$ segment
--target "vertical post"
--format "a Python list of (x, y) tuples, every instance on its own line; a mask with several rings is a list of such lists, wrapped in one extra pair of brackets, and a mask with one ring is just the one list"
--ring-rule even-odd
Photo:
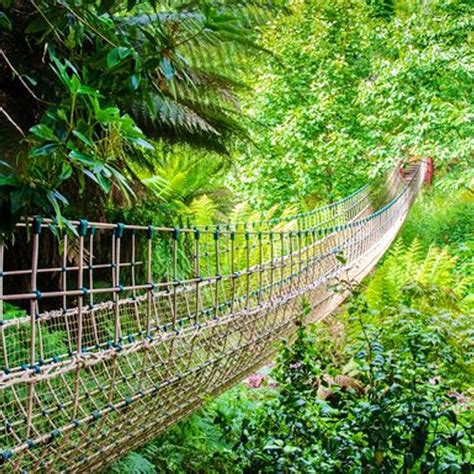
[(124, 228), (124, 224), (118, 223), (115, 232), (115, 244), (116, 248), (115, 253), (115, 260), (114, 264), (115, 270), (115, 287), (114, 296), (115, 310), (114, 339), (115, 345), (119, 343), (121, 332), (120, 322), (119, 293), (121, 292), (120, 275), (121, 247), (121, 240), (123, 236)]
[(200, 247), (199, 243), (200, 239), (200, 232), (198, 228), (194, 228), (195, 246), (195, 277), (196, 281), (195, 290), (195, 314), (194, 321), (196, 325), (199, 319), (200, 307), (200, 283), (201, 279), (200, 268)]
[(64, 314), (64, 319), (66, 327), (68, 343), (68, 347), (69, 351), (73, 352), (73, 340), (72, 342), (73, 333), (70, 328), (69, 323), (68, 317), (66, 313), (67, 309), (67, 277), (68, 267), (67, 269), (68, 261), (68, 236), (66, 232), (64, 232), (63, 241), (63, 254), (62, 263), (61, 286), (63, 294), (62, 299), (62, 310)]
[(82, 344), (83, 322), (83, 313), (84, 291), (85, 291), (83, 282), (84, 274), (83, 276), (84, 266), (84, 239), (87, 233), (88, 223), (86, 220), (81, 220), (79, 227), (79, 260), (78, 264), (77, 287), (82, 293), (78, 296), (78, 322), (77, 345), (77, 352), (80, 353), (82, 352)]
[(3, 286), (4, 258), (4, 245), (3, 241), (0, 240), (0, 321), (3, 320), (3, 305), (4, 307), (3, 300)]
[[(67, 310), (67, 270), (68, 248), (68, 236), (65, 231), (63, 239), (63, 245), (64, 247), (63, 251), (62, 268), (62, 290), (63, 294), (62, 303), (62, 308), (64, 312)], [(66, 319), (66, 326), (67, 324), (67, 317)], [(69, 336), (69, 329), (68, 331), (68, 338)], [(71, 351), (73, 349), (70, 347)]]
[(297, 282), (298, 280), (298, 285), (299, 287), (301, 283), (302, 271), (303, 262), (302, 259), (302, 231), (303, 230), (299, 229), (297, 235), (298, 255), (298, 277)]
[(280, 287), (279, 296), (281, 297), (283, 291), (285, 268), (286, 265), (285, 260), (284, 233), (282, 230), (280, 233)]
[(290, 265), (290, 269), (289, 280), (290, 288), (293, 288), (293, 280), (294, 272), (293, 268), (294, 266), (293, 245), (293, 231), (289, 231), (289, 251)]
[(310, 255), (310, 251), (312, 244), (311, 235), (311, 231), (308, 226), (304, 233), (305, 237), (305, 265), (304, 269), (306, 281), (306, 285), (310, 283), (309, 278), (310, 280), (310, 266), (311, 262)]
[(230, 256), (231, 260), (230, 265), (230, 270), (232, 277), (232, 285), (231, 308), (231, 312), (233, 315), (234, 309), (236, 290), (236, 286), (235, 263), (235, 230), (230, 233), (231, 246), (230, 251)]
[(215, 249), (215, 270), (216, 274), (215, 285), (215, 318), (218, 319), (219, 303), (219, 291), (220, 271), (219, 238), (219, 229), (217, 226), (214, 233)]
[[(89, 274), (88, 272), (89, 280), (89, 290), (93, 290), (94, 286), (94, 238), (96, 230), (96, 227), (91, 227), (90, 231), (89, 244)], [(89, 291), (89, 305), (92, 310), (94, 303), (94, 295), (92, 291)]]
[(274, 236), (273, 231), (270, 231), (269, 235), (270, 245), (270, 282), (269, 299), (272, 300), (273, 295), (274, 273), (275, 268), (274, 255)]
[(89, 296), (89, 308), (93, 327), (95, 343), (99, 345), (99, 337), (95, 313), (93, 309), (94, 303), (94, 294), (92, 290), (94, 289), (94, 238), (96, 230), (95, 226), (90, 228), (89, 245), (88, 273), (88, 278), (89, 284), (88, 288)]
[(173, 319), (172, 324), (173, 330), (176, 329), (177, 309), (177, 297), (178, 275), (177, 261), (179, 234), (180, 236), (180, 229), (176, 227), (173, 231), (173, 297), (172, 306), (173, 304), (172, 313), (172, 317)]
[(318, 241), (317, 236), (317, 230), (314, 226), (311, 230), (311, 240), (312, 244), (311, 261), (311, 274), (312, 282), (315, 282), (316, 280), (317, 275), (315, 275), (317, 266), (316, 264), (317, 254), (317, 246), (316, 242)]
[(132, 231), (132, 238), (131, 259), (131, 273), (132, 295), (135, 300), (137, 294), (136, 289), (136, 268), (135, 270), (136, 264), (136, 233), (134, 228)]
[(153, 292), (154, 286), (152, 272), (152, 243), (154, 231), (153, 227), (149, 224), (147, 232), (147, 280), (149, 287), (147, 294), (147, 318), (146, 322), (147, 330), (147, 336), (149, 336), (151, 331), (151, 318), (152, 306)]
[(140, 318), (140, 313), (138, 307), (137, 299), (136, 282), (136, 232), (134, 228), (132, 231), (132, 239), (131, 260), (130, 264), (131, 266), (130, 274), (131, 274), (132, 295), (135, 315), (137, 327), (141, 334), (142, 328), (142, 324)]
[[(40, 294), (37, 288), (37, 278), (39, 251), (39, 239), (41, 231), (41, 226), (42, 222), (40, 218), (35, 218), (32, 225), (33, 234), (32, 243), (32, 252), (31, 275), (30, 285), (31, 289), (31, 292), (36, 295), (30, 299), (30, 336), (31, 340), (30, 351), (30, 366), (32, 369), (35, 365), (36, 359), (36, 316), (37, 302), (40, 297)], [(28, 386), (27, 424), (26, 431), (26, 436), (29, 437), (31, 432), (33, 405), (34, 401), (34, 381), (31, 381)]]
[(263, 250), (262, 233), (260, 230), (258, 233), (259, 259), (259, 263), (258, 284), (258, 305), (262, 304), (261, 303), (261, 296), (263, 284)]
[(250, 235), (249, 231), (245, 231), (246, 249), (246, 303), (245, 307), (247, 310), (249, 306), (250, 292), (250, 276), (251, 278), (250, 271)]
[[(86, 220), (81, 220), (79, 224), (79, 256), (77, 282), (77, 289), (81, 291), (81, 293), (78, 297), (78, 318), (77, 325), (78, 323), (77, 338), (77, 352), (79, 355), (82, 351), (83, 313), (83, 299), (84, 295), (83, 280), (84, 250), (84, 239), (87, 233), (88, 223)], [(80, 365), (77, 365), (75, 373), (73, 409), (73, 418), (75, 419), (77, 415), (79, 404)]]
[[(4, 257), (4, 245), (3, 241), (0, 241), (0, 321), (3, 321), (3, 313), (4, 309), (3, 304), (3, 289)], [(3, 330), (3, 326), (0, 322), (0, 329), (2, 350), (3, 358), (4, 356), (5, 369), (9, 369), (9, 363), (8, 352), (6, 342), (5, 331)]]

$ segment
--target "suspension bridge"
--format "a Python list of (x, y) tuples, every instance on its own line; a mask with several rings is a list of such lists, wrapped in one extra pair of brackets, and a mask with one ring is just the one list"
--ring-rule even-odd
[(218, 394), (244, 379), (272, 358), (282, 337), (291, 336), (304, 307), (309, 309), (308, 321), (319, 321), (331, 313), (348, 295), (347, 289), (333, 290), (339, 281), (359, 282), (369, 273), (397, 235), (418, 192), (431, 171), (429, 161), (423, 159), (402, 172), (398, 167), (388, 174), (385, 184), (375, 190), (369, 184), (341, 201), (296, 216), (203, 228), (173, 228), (78, 221), (71, 222), (75, 232), (65, 232), (52, 221), (36, 218), (17, 223), (14, 240), (0, 244), (0, 458), (4, 472), (90, 472), (107, 465), (152, 438)]

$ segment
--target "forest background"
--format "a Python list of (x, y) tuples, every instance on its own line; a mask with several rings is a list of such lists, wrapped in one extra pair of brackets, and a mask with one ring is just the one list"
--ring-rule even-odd
[(472, 419), (474, 334), (472, 330), (473, 180), (473, 4), (464, 0), (327, 0), (276, 2), (92, 1), (0, 0), (0, 186), (1, 230), (6, 239), (19, 218), (35, 214), (54, 217), (59, 225), (68, 228), (68, 219), (79, 218), (162, 225), (205, 225), (306, 211), (346, 195), (382, 175), (402, 158), (432, 156), (436, 164), (435, 182), (416, 203), (396, 245), (339, 316), (316, 328), (299, 329), (295, 345), (283, 344), (275, 368), (228, 393), (136, 453), (132, 453), (112, 469), (127, 472), (397, 472), (469, 472), (473, 468)]

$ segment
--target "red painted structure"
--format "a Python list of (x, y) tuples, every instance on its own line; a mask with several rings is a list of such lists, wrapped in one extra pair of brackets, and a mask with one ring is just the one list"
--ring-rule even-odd
[(432, 157), (428, 157), (427, 159), (426, 157), (426, 171), (425, 175), (424, 180), (425, 185), (429, 185), (432, 184), (433, 177), (434, 171), (434, 161)]
[[(400, 173), (404, 178), (408, 178), (416, 167), (416, 165), (410, 159), (400, 161), (399, 169)], [(424, 159), (426, 163), (426, 170), (424, 178), (424, 184), (427, 185), (433, 184), (432, 183), (434, 171), (434, 161), (432, 157), (429, 157)]]

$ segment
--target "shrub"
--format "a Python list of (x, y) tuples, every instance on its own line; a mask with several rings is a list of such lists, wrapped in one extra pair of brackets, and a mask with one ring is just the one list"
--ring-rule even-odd
[[(112, 467), (112, 471), (118, 473), (142, 472), (199, 473), (239, 473), (243, 471), (243, 464), (244, 460), (238, 448), (240, 444), (243, 427), (246, 419), (266, 397), (272, 396), (272, 391), (264, 390), (249, 390), (242, 385), (231, 390), (215, 400), (209, 403), (206, 407), (187, 419), (175, 425), (171, 429), (136, 453), (131, 453)], [(141, 471), (142, 466), (154, 466), (154, 471)]]
[(446, 192), (443, 187), (427, 189), (417, 200), (411, 210), (409, 217), (402, 230), (401, 237), (405, 243), (410, 243), (416, 237), (425, 251), (431, 245), (443, 246), (448, 244), (455, 252), (464, 246), (474, 242), (474, 236), (472, 223), (474, 219), (474, 213), (472, 192), (466, 191)]
[(262, 407), (251, 422), (250, 435), (245, 447), (249, 462), (247, 472), (305, 472), (309, 473), (386, 472), (468, 472), (474, 465), (469, 451), (473, 446), (469, 431), (469, 414), (459, 402), (461, 395), (446, 385), (435, 359), (458, 351), (427, 315), (399, 308), (399, 315), (379, 326), (365, 325), (362, 321), (368, 310), (367, 303), (360, 297), (351, 307), (351, 315), (359, 321), (360, 331), (345, 352), (348, 361), (344, 366), (331, 365), (329, 356), (315, 357), (315, 336), (301, 328), (295, 344), (282, 349), (276, 375), (281, 384), (279, 396)]

